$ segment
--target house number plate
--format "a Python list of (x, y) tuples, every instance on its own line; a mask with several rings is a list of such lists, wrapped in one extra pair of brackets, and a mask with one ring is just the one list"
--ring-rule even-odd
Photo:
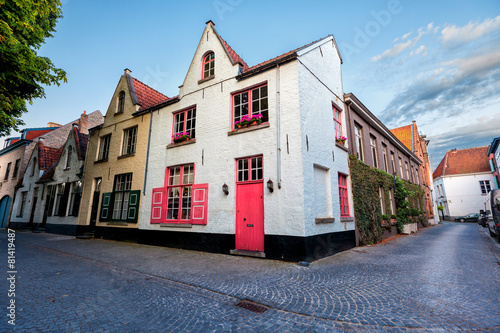
[(253, 227), (255, 225), (251, 224), (247, 224), (247, 227)]

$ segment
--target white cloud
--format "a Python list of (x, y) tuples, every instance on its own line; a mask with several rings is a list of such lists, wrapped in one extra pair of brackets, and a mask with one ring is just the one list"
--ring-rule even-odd
[(470, 22), (466, 25), (462, 27), (458, 27), (454, 25), (443, 28), (441, 32), (442, 36), (441, 37), (442, 43), (446, 45), (461, 43), (466, 43), (480, 38), (497, 30), (500, 30), (500, 15), (492, 19), (487, 19), (481, 23), (477, 23)]
[(422, 45), (421, 45), (415, 50), (410, 52), (410, 56), (418, 55), (418, 54), (422, 53), (423, 56), (426, 56), (427, 54), (428, 48), (426, 46)]
[[(418, 29), (418, 34), (414, 39), (409, 39), (405, 42), (398, 43), (394, 45), (389, 49), (378, 55), (371, 58), (371, 62), (376, 62), (383, 59), (388, 57), (393, 58), (416, 45), (423, 35), (430, 32), (434, 26), (432, 22), (427, 25), (425, 29), (422, 27)], [(393, 40), (393, 44), (400, 39), (403, 40), (408, 38), (413, 32), (408, 32), (400, 38), (399, 37)], [(423, 49), (418, 52), (409, 55), (417, 54), (425, 50)]]
[(500, 48), (499, 50), (495, 50), (490, 53), (484, 53), (480, 55), (467, 58), (460, 58), (452, 60), (447, 62), (443, 62), (442, 65), (447, 66), (455, 67), (458, 69), (457, 78), (466, 77), (472, 75), (477, 75), (482, 72), (487, 71), (500, 66)]

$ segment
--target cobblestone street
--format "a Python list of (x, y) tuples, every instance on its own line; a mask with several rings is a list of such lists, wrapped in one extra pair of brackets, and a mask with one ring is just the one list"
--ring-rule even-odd
[[(80, 240), (73, 237), (42, 233), (20, 232), (15, 233), (17, 279), (15, 300), (16, 308), (15, 326), (7, 324), (9, 319), (4, 313), (0, 328), (2, 332), (313, 332), (434, 332), (466, 331), (471, 332), (500, 332), (500, 309), (498, 305), (500, 290), (500, 246), (478, 224), (446, 222), (411, 235), (399, 237), (379, 245), (356, 248), (312, 263), (308, 268), (292, 263), (181, 250), (101, 240)], [(267, 311), (259, 313), (235, 306), (240, 300), (248, 300), (266, 307)], [(1, 231), (1, 247), (6, 255), (2, 265), (7, 276), (7, 231)], [(9, 303), (7, 296), (9, 285), (4, 278), (1, 301), (4, 312)]]

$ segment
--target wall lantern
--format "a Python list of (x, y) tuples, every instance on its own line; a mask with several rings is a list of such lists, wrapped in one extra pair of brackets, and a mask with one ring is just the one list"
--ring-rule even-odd
[(274, 191), (274, 187), (273, 183), (271, 179), (269, 179), (267, 183), (267, 187), (270, 192), (272, 193)]
[(228, 195), (229, 194), (228, 187), (228, 186), (225, 182), (223, 186), (222, 185), (222, 190), (225, 195)]

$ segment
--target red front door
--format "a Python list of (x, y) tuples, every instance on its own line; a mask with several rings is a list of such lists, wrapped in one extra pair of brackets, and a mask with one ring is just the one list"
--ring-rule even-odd
[(236, 249), (241, 250), (255, 251), (264, 252), (264, 215), (262, 157), (252, 157), (243, 159), (237, 160), (237, 167), (238, 175), (236, 187), (236, 234), (235, 243)]

